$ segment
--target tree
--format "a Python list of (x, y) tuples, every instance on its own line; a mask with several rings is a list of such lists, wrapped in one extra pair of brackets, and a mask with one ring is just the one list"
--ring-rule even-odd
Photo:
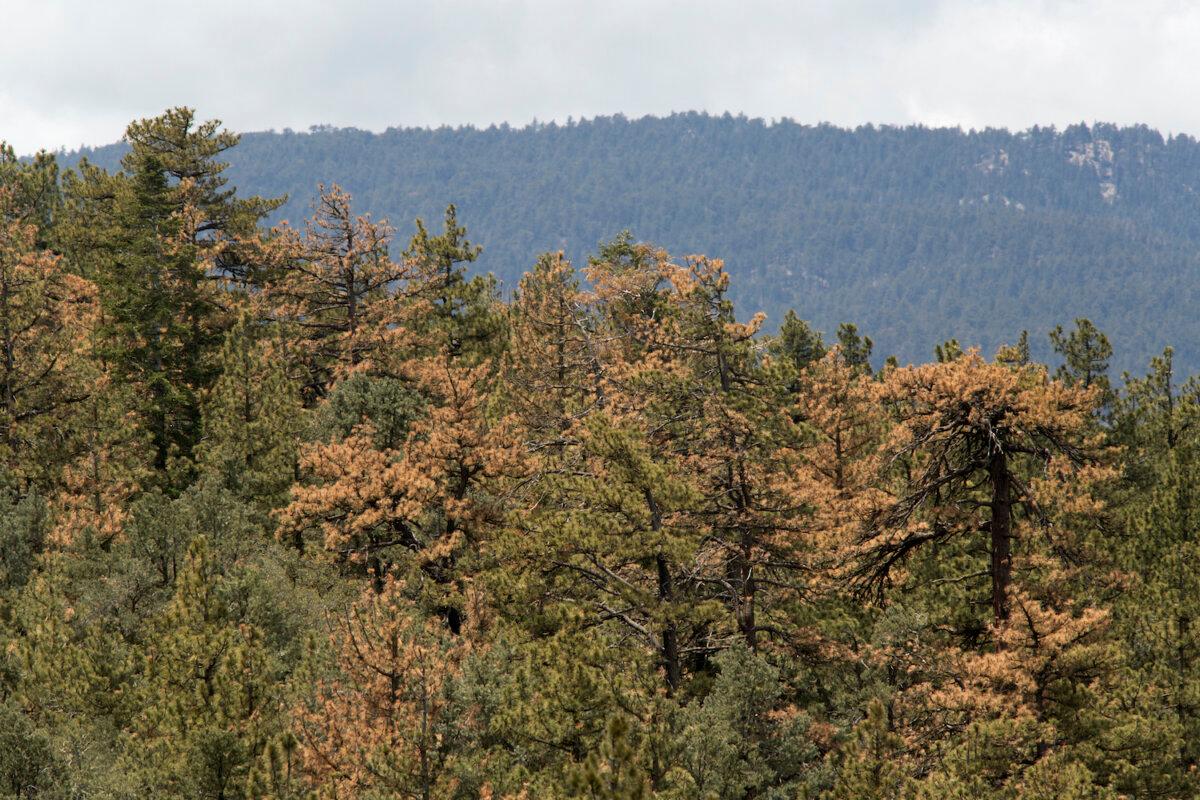
[(1091, 321), (1085, 318), (1075, 319), (1075, 328), (1068, 335), (1060, 324), (1049, 335), (1055, 353), (1063, 357), (1065, 362), (1056, 373), (1056, 378), (1069, 386), (1079, 382), (1084, 388), (1098, 387), (1106, 401), (1111, 397), (1111, 386), (1107, 375), (1109, 360), (1114, 352), (1107, 338)]
[(1126, 459), (1133, 483), (1144, 490), (1152, 474), (1145, 469), (1173, 451), (1191, 438), (1200, 410), (1200, 386), (1194, 378), (1180, 385), (1177, 379), (1173, 349), (1167, 346), (1162, 354), (1151, 359), (1149, 372), (1143, 377), (1124, 376), (1125, 390), (1115, 398), (1112, 421), (1113, 439), (1118, 443), (1136, 450), (1139, 457)]
[(336, 665), (333, 675), (317, 683), (313, 698), (295, 711), (302, 764), (311, 782), (333, 798), (394, 797), (428, 800), (452, 796), (452, 767), (464, 720), (454, 718), (450, 692), (468, 648), (463, 638), (452, 639), (439, 621), (427, 618), (405, 596), (404, 585), (391, 575), (381, 577), (382, 591), (364, 590), (331, 637)]
[(41, 150), (31, 160), (17, 157), (11, 145), (0, 140), (0, 189), (10, 196), (5, 202), (6, 210), (2, 216), (5, 223), (19, 223), (24, 226), (32, 226), (37, 233), (35, 247), (39, 250), (50, 250), (50, 240), (56, 216), (61, 207), (62, 201), (58, 164), (53, 154)]
[(820, 756), (809, 734), (814, 719), (793, 706), (785, 676), (765, 655), (752, 653), (743, 646), (734, 646), (716, 655), (712, 661), (718, 672), (704, 697), (696, 697), (679, 711), (674, 729), (673, 760), (688, 778), (679, 783), (687, 796), (729, 799), (773, 793), (790, 795), (803, 792)]
[(34, 494), (18, 497), (10, 490), (0, 492), (0, 597), (5, 592), (22, 587), (36, 572), (37, 561), (45, 546), (50, 533), (50, 520), (47, 503), (41, 496)]
[(535, 513), (521, 516), (514, 527), (526, 533), (518, 541), (519, 563), (543, 564), (542, 579), (527, 587), (538, 601), (583, 611), (593, 624), (614, 624), (657, 659), (668, 694), (681, 690), (688, 661), (703, 659), (707, 626), (720, 618), (719, 604), (702, 602), (693, 582), (704, 539), (703, 532), (686, 517), (700, 492), (694, 474), (680, 469), (697, 410), (689, 391), (686, 348), (668, 349), (669, 342), (681, 340), (673, 325), (680, 309), (669, 280), (682, 272), (662, 251), (636, 244), (626, 234), (604, 247), (588, 267), (588, 276), (596, 286), (600, 393), (597, 408), (571, 426), (568, 438), (577, 445), (576, 464), (546, 482)]
[(951, 339), (935, 347), (935, 356), (937, 361), (942, 363), (954, 361), (963, 356), (963, 351), (960, 344), (957, 339)]
[(869, 361), (873, 348), (873, 341), (868, 337), (861, 335), (858, 331), (857, 326), (851, 323), (843, 323), (838, 327), (837, 337), (842, 353), (842, 357), (848, 365), (870, 372), (870, 365)]
[(505, 476), (521, 474), (520, 452), (507, 420), (491, 421), (484, 406), (492, 378), (487, 364), (462, 368), (443, 356), (412, 364), (412, 376), (433, 401), (427, 415), (412, 426), (403, 451), (376, 448), (370, 427), (358, 427), (346, 440), (311, 445), (301, 454), (301, 468), (309, 480), (293, 488), (292, 503), (281, 511), (279, 537), (302, 541), (307, 533), (321, 531), (324, 550), (344, 564), (372, 570), (378, 578), (401, 561), (415, 588), (420, 573), (433, 580), (426, 588), (432, 607), (445, 616), (454, 633), (461, 627), (463, 610), (461, 558), (475, 551), (501, 516), (493, 498)]
[(159, 479), (152, 473), (153, 445), (149, 432), (139, 425), (140, 395), (136, 387), (123, 384), (93, 358), (91, 395), (76, 407), (73, 422), (75, 441), (73, 457), (62, 469), (53, 503), (55, 524), (49, 540), (57, 547), (65, 549), (91, 539), (105, 549), (122, 539), (132, 502)]
[[(473, 629), (474, 638), (483, 632), (488, 646), (474, 649), (456, 685), (456, 701), (471, 717), (456, 772), (463, 792), (474, 794), (473, 788), (490, 789), (498, 796), (566, 796), (571, 780), (605, 741), (612, 715), (619, 708), (640, 744), (638, 757), (645, 766), (652, 784), (667, 785), (673, 778), (672, 704), (664, 699), (654, 654), (627, 645), (625, 632), (618, 627), (596, 626), (584, 615), (557, 616), (557, 608), (525, 607), (525, 614), (505, 614), (483, 630)], [(497, 591), (496, 574), (485, 575), (487, 589)], [(481, 598), (491, 605), (497, 597), (490, 591)]]
[(302, 236), (286, 226), (280, 230), (274, 248), (281, 265), (264, 290), (269, 313), (289, 330), (308, 373), (302, 378), (310, 400), (324, 396), (334, 382), (362, 370), (387, 373), (395, 349), (401, 346), (404, 331), (396, 296), (397, 285), (413, 275), (410, 264), (391, 260), (388, 248), (394, 230), (385, 222), (378, 223), (352, 212), (350, 196), (338, 186), (322, 187)]
[[(238, 137), (220, 129), (219, 120), (196, 124), (192, 110), (178, 107), (155, 118), (132, 123), (125, 134), (131, 149), (122, 161), (123, 172), (111, 176), (85, 162), (65, 182), (67, 202), (61, 238), (75, 267), (97, 283), (102, 311), (100, 356), (119, 380), (138, 386), (139, 416), (152, 439), (155, 470), (160, 474), (189, 456), (200, 435), (200, 399), (216, 377), (212, 357), (230, 321), (223, 310), (230, 295), (220, 293), (214, 276), (241, 271), (239, 243), (257, 236), (257, 222), (278, 204), (256, 198), (241, 200), (225, 187), (224, 168), (215, 158), (236, 143)], [(187, 479), (178, 475), (170, 480), (175, 484)]]
[(688, 578), (699, 564), (702, 538), (683, 513), (694, 502), (696, 489), (659, 458), (641, 430), (605, 412), (591, 415), (572, 434), (580, 443), (580, 465), (550, 481), (536, 513), (523, 514), (514, 522), (517, 550), (513, 557), (519, 570), (531, 570), (528, 602), (585, 613), (590, 625), (613, 624), (622, 629), (624, 637), (655, 656), (669, 693), (681, 689), (686, 662), (705, 652), (705, 627), (724, 617), (719, 605), (703, 602)]
[[(126, 641), (93, 611), (87, 588), (75, 579), (79, 565), (59, 556), (44, 559), (42, 572), (36, 575), (6, 602), (4, 658), (1, 685), (9, 707), (20, 712), (30, 723), (24, 730), (35, 734), (25, 741), (23, 769), (53, 767), (42, 787), (52, 784), (61, 789), (64, 797), (89, 796), (117, 788), (124, 782), (109, 774), (121, 753), (120, 733), (134, 712), (130, 689), (138, 672), (137, 659)], [(38, 763), (42, 745), (52, 757), (50, 763)], [(0, 745), (0, 753), (12, 755), (22, 750)]]
[[(761, 629), (777, 636), (780, 630), (776, 599), (795, 587), (805, 559), (806, 542), (801, 526), (812, 499), (801, 455), (809, 433), (786, 413), (779, 380), (761, 366), (759, 349), (754, 339), (764, 319), (760, 313), (744, 324), (737, 321), (728, 295), (729, 277), (721, 261), (693, 256), (671, 277), (678, 318), (664, 325), (657, 345), (677, 363), (659, 370), (660, 361), (650, 360), (644, 378), (630, 381), (631, 391), (648, 393), (647, 413), (664, 418), (664, 428), (675, 440), (665, 446), (682, 457), (675, 468), (695, 473), (694, 482), (705, 499), (691, 512), (706, 530), (708, 542), (723, 553), (724, 573), (719, 579), (710, 576), (731, 613), (737, 631), (751, 651), (758, 647)], [(773, 587), (774, 593), (760, 591), (761, 587)]]
[(633, 739), (628, 721), (619, 716), (614, 716), (609, 723), (606, 737), (602, 743), (572, 775), (569, 782), (569, 796), (587, 798), (591, 800), (644, 800), (652, 796), (647, 773), (640, 763), (637, 741)]
[(1182, 774), (1193, 773), (1200, 760), (1200, 752), (1194, 745), (1200, 726), (1200, 637), (1195, 627), (1200, 613), (1196, 600), (1200, 587), (1197, 568), (1200, 546), (1196, 533), (1200, 515), (1200, 500), (1195, 491), (1196, 460), (1195, 445), (1190, 443), (1171, 450), (1139, 515), (1132, 520), (1130, 536), (1121, 563), (1135, 577), (1132, 589), (1116, 603), (1115, 613), (1135, 656), (1134, 665), (1144, 672), (1144, 680), (1163, 692), (1162, 704), (1179, 723), (1182, 747), (1175, 756)]
[(597, 254), (591, 257), (584, 272), (589, 282), (593, 285), (603, 325), (609, 358), (618, 358), (633, 364), (654, 345), (651, 339), (663, 320), (671, 314), (667, 284), (679, 267), (672, 263), (667, 252), (650, 244), (635, 242), (628, 230), (610, 242), (602, 243)]
[(201, 469), (248, 502), (257, 504), (264, 512), (286, 503), (288, 490), (296, 475), (297, 445), (301, 416), (300, 392), (289, 380), (281, 360), (279, 345), (257, 331), (249, 316), (244, 314), (227, 335), (220, 359), (220, 374), (203, 409), (204, 436), (196, 451)]
[(771, 342), (770, 351), (774, 357), (787, 360), (797, 370), (802, 370), (825, 355), (826, 349), (820, 332), (812, 329), (807, 322), (799, 318), (793, 310), (789, 310), (781, 323), (778, 336)]
[(810, 364), (800, 376), (792, 399), (795, 414), (816, 437), (803, 447), (804, 462), (815, 478), (808, 489), (813, 493), (813, 525), (819, 533), (814, 546), (827, 554), (844, 553), (854, 546), (854, 537), (860, 524), (885, 497), (877, 484), (882, 462), (879, 450), (886, 436), (888, 423), (879, 412), (883, 394), (882, 385), (843, 357), (840, 347), (836, 347), (822, 358)]
[(1022, 366), (1028, 365), (1031, 361), (1031, 354), (1027, 329), (1022, 331), (1016, 344), (1002, 346), (997, 352), (995, 360), (1000, 363), (1007, 363)]
[(216, 799), (245, 797), (250, 770), (273, 732), (278, 713), (272, 693), (274, 666), (263, 647), (260, 630), (233, 615), (224, 595), (225, 581), (211, 555), (203, 535), (189, 545), (186, 562), (169, 605), (151, 625), (152, 637), (147, 644), (141, 711), (134, 727), (138, 736), (130, 749), (128, 767), (139, 775), (146, 792)]
[(580, 287), (577, 275), (570, 262), (559, 253), (542, 255), (532, 271), (523, 277), (510, 307), (509, 344), (504, 355), (502, 369), (506, 403), (518, 419), (533, 453), (541, 457), (560, 456), (566, 448), (568, 430), (575, 421), (584, 417), (600, 405), (600, 360), (588, 301)]
[(466, 240), (466, 228), (458, 224), (456, 207), (451, 204), (446, 208), (443, 233), (431, 236), (421, 220), (416, 220), (417, 230), (403, 255), (412, 272), (404, 290), (407, 301), (413, 305), (414, 324), (428, 346), (435, 352), (443, 352), (452, 359), (464, 357), (472, 364), (483, 358), (497, 356), (505, 338), (503, 334), (503, 316), (497, 307), (495, 279), (490, 276), (466, 277), (465, 265), (474, 262), (483, 249)]
[(867, 715), (854, 730), (852, 738), (842, 750), (841, 759), (833, 787), (822, 796), (823, 800), (899, 800), (907, 795), (907, 780), (900, 763), (904, 740), (888, 730), (885, 705), (877, 699), (869, 703)]
[(1028, 480), (1049, 470), (1082, 467), (1095, 449), (1088, 439), (1090, 416), (1097, 402), (1097, 391), (1047, 380), (1042, 369), (1032, 366), (1018, 369), (986, 362), (973, 352), (954, 361), (893, 370), (884, 378), (883, 399), (895, 409), (898, 425), (887, 458), (894, 462), (906, 460), (906, 474), (894, 501), (873, 516), (862, 542), (863, 557), (858, 574), (869, 584), (882, 589), (894, 569), (919, 548), (986, 530), (989, 563), (982, 574), (990, 577), (992, 614), (999, 623), (1008, 619), (1014, 530), (1018, 510), (1029, 512), (1035, 521), (1046, 512), (1038, 510)]
[(124, 133), (131, 150), (122, 163), (128, 175), (136, 175), (147, 167), (161, 172), (177, 190), (175, 212), (192, 220), (187, 238), (201, 253), (200, 258), (208, 268), (204, 277), (231, 279), (237, 283), (254, 282), (255, 272), (263, 266), (253, 261), (258, 254), (258, 224), (284, 202), (284, 198), (267, 199), (257, 196), (239, 198), (223, 173), (229, 165), (217, 159), (239, 143), (240, 135), (221, 128), (221, 120), (197, 121), (194, 109), (175, 106), (157, 117), (132, 122)]
[(49, 741), (43, 732), (39, 731), (16, 709), (6, 703), (0, 705), (0, 790), (5, 796), (18, 800), (65, 797), (56, 778), (61, 765), (57, 763)]
[(96, 293), (93, 284), (71, 273), (62, 257), (38, 247), (38, 227), (27, 219), (38, 216), (34, 210), (19, 206), (15, 188), (0, 185), (0, 462), (13, 478), (42, 487), (51, 486), (70, 450), (64, 451), (64, 432), (70, 425), (72, 407), (90, 397), (86, 368), (81, 362), (88, 356), (84, 346), (96, 321)]

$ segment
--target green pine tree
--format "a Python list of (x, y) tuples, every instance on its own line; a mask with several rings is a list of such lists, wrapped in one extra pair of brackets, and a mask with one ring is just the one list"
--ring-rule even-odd
[(1065, 360), (1056, 373), (1057, 378), (1067, 385), (1081, 384), (1085, 387), (1098, 386), (1106, 401), (1111, 399), (1111, 385), (1107, 372), (1113, 349), (1107, 337), (1087, 318), (1077, 318), (1075, 322), (1075, 328), (1067, 334), (1060, 324), (1049, 335), (1054, 351)]
[(771, 342), (769, 349), (773, 357), (786, 359), (796, 370), (801, 370), (824, 356), (827, 350), (820, 332), (815, 330), (805, 321), (799, 318), (795, 311), (789, 310), (781, 323), (778, 336)]
[(236, 617), (225, 596), (225, 580), (209, 551), (204, 536), (193, 540), (170, 603), (151, 624), (141, 695), (141, 710), (127, 745), (127, 765), (150, 795), (230, 800), (245, 797), (250, 772), (272, 736), (278, 732), (278, 714), (274, 694), (275, 672), (257, 627)]
[[(227, 166), (216, 158), (237, 143), (237, 135), (221, 130), (219, 121), (197, 123), (191, 109), (175, 108), (158, 117), (131, 123), (125, 137), (130, 147), (119, 174), (110, 175), (85, 162), (65, 182), (67, 206), (61, 239), (75, 266), (98, 285), (102, 312), (100, 354), (119, 380), (141, 387), (140, 418), (152, 437), (155, 469), (162, 475), (176, 460), (188, 458), (200, 435), (200, 399), (216, 378), (215, 355), (230, 321), (224, 307), (231, 297), (219, 291), (218, 277), (243, 272), (243, 241), (257, 236), (257, 224), (277, 203), (256, 198), (237, 199), (222, 173)], [(177, 487), (186, 476), (170, 481)]]
[(637, 739), (633, 736), (632, 727), (627, 719), (618, 714), (610, 719), (605, 736), (598, 749), (588, 756), (585, 762), (574, 770), (568, 781), (569, 796), (599, 800), (646, 800), (652, 796), (648, 774), (640, 762)]
[(297, 441), (302, 421), (301, 400), (298, 389), (288, 378), (280, 354), (257, 328), (249, 316), (244, 313), (226, 336), (219, 360), (220, 374), (203, 408), (203, 438), (196, 451), (201, 470), (242, 499), (267, 512), (286, 501), (288, 490), (296, 475)]
[(873, 342), (870, 338), (859, 333), (857, 326), (852, 323), (843, 323), (838, 327), (837, 337), (842, 359), (849, 365), (870, 372), (870, 358), (873, 348)]
[(417, 303), (414, 326), (435, 350), (445, 350), (452, 358), (465, 357), (469, 363), (500, 354), (505, 340), (503, 312), (498, 303), (495, 280), (490, 275), (467, 278), (466, 267), (477, 259), (482, 249), (467, 240), (465, 227), (459, 224), (455, 205), (446, 208), (443, 233), (432, 235), (421, 220), (416, 220), (417, 230), (403, 255), (414, 270), (404, 289), (407, 300)]
[(823, 800), (898, 800), (905, 796), (908, 781), (899, 761), (903, 748), (902, 739), (888, 729), (886, 709), (883, 703), (877, 699), (871, 701), (866, 718), (855, 728), (851, 740), (841, 749), (841, 762), (832, 788), (822, 796)]

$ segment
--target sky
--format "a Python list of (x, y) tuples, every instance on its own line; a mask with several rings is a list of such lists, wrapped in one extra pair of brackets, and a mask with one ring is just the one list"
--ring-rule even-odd
[(695, 109), (852, 126), (865, 123), (1018, 128), (1091, 122), (1144, 123), (1168, 133), (1200, 134), (1200, 5), (1196, 0), (748, 0), (393, 0), (0, 0), (0, 136), (21, 153), (115, 142), (129, 121), (184, 104), (239, 131), (331, 124), (379, 131), (392, 126), (426, 126), (562, 120), (622, 112), (631, 117)]

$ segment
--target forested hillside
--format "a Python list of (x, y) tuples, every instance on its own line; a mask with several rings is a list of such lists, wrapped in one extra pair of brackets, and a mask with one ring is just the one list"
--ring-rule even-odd
[[(1200, 292), (1200, 144), (1185, 135), (1166, 140), (1154, 130), (1097, 125), (1021, 132), (869, 127), (850, 130), (690, 113), (659, 119), (602, 118), (566, 125), (390, 131), (382, 134), (322, 128), (306, 133), (251, 133), (229, 157), (231, 178), (246, 192), (290, 198), (279, 214), (294, 221), (307, 217), (318, 182), (337, 181), (378, 217), (388, 217), (405, 236), (417, 216), (432, 220), (452, 201), (484, 250), (476, 268), (495, 273), (510, 290), (538, 252), (561, 249), (576, 260), (625, 228), (676, 253), (699, 252), (725, 259), (735, 280), (734, 297), (744, 308), (765, 310), (772, 331), (790, 307), (830, 335), (842, 321), (853, 321), (874, 338), (879, 351), (907, 362), (928, 359), (930, 343), (954, 337), (990, 351), (1029, 328), (1035, 356), (1047, 357), (1045, 332), (1058, 323), (1086, 316), (1113, 337), (1117, 370), (1135, 370), (1170, 343), (1183, 371), (1200, 370), (1200, 327), (1191, 323)], [(107, 148), (87, 154), (104, 166), (115, 166), (121, 148)]]
[[(919, 347), (937, 354), (913, 367), (882, 358), (852, 324), (822, 336), (792, 313), (770, 334), (761, 315), (732, 301), (740, 279), (720, 261), (617, 234), (574, 263), (556, 250), (527, 259), (507, 294), (485, 273), (475, 235), (452, 204), (404, 235), (375, 220), (368, 202), (331, 183), (293, 225), (267, 225), (280, 206), (231, 182), (225, 159), (251, 164), (237, 135), (180, 107), (129, 125), (121, 163), (62, 171), (51, 155), (23, 160), (0, 148), (0, 797), (27, 800), (953, 800), (1184, 800), (1200, 794), (1200, 381), (1181, 381), (1168, 347), (1126, 381), (1112, 380), (1110, 339), (1086, 318), (1052, 331), (1050, 366), (1031, 356), (1031, 336), (985, 352), (933, 338)], [(1099, 198), (1091, 211), (1056, 211), (1063, 219), (1111, 221), (1114, 241), (1146, 236)], [(699, 188), (688, 196), (719, 227), (724, 200)], [(858, 181), (843, 185), (848, 210), (871, 207)], [(1004, 306), (1013, 328), (1037, 327), (1021, 308)], [(870, 136), (939, 137), (959, 147), (958, 134), (876, 132)], [(871, 138), (824, 129), (813, 134), (852, 144)], [(708, 121), (735, 137), (749, 122)], [(1165, 338), (1187, 332), (1156, 316)], [(347, 133), (298, 137), (309, 147)], [(929, 300), (913, 317), (942, 312)]]

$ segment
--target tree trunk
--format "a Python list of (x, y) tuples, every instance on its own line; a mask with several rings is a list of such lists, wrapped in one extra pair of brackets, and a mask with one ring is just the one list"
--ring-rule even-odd
[(995, 621), (1005, 622), (1009, 616), (1009, 601), (1008, 596), (1011, 579), (1012, 502), (1011, 491), (1011, 480), (1007, 467), (1007, 459), (1002, 451), (998, 450), (992, 455), (989, 465), (989, 474), (992, 491), (990, 533), (992, 596), (992, 604)]
[[(666, 675), (668, 695), (673, 695), (681, 683), (682, 675), (677, 629), (671, 612), (668, 612), (662, 633), (661, 658)], [(656, 556), (656, 562), (658, 586), (658, 596), (660, 603), (665, 606), (673, 603), (674, 589), (670, 566), (664, 554), (660, 551)], [(651, 529), (656, 533), (660, 532), (662, 527), (660, 510), (652, 492), (646, 490), (645, 496), (651, 515)]]

